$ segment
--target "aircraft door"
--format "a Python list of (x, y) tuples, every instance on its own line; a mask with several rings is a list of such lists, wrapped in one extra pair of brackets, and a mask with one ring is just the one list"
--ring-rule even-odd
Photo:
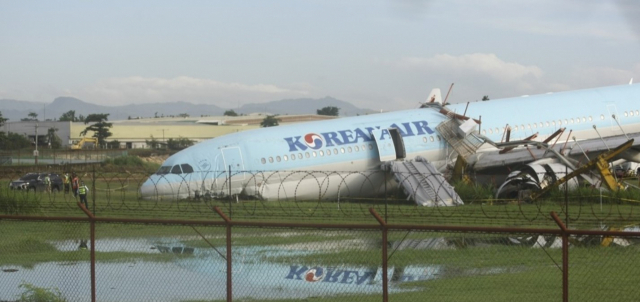
[(245, 179), (244, 170), (245, 170), (241, 151), (239, 147), (231, 147), (227, 148), (221, 149), (224, 165), (227, 175), (231, 169), (231, 181), (241, 181)]
[(395, 128), (390, 128), (388, 129), (375, 129), (371, 131), (371, 133), (376, 143), (377, 148), (379, 153), (379, 158), (381, 162), (393, 160), (406, 157), (406, 153), (403, 141), (399, 131)]

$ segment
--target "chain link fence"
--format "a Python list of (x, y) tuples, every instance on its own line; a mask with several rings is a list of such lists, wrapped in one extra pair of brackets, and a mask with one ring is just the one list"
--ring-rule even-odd
[(369, 224), (325, 224), (305, 222), (232, 221), (222, 210), (217, 209), (219, 215), (207, 221), (168, 219), (148, 219), (97, 217), (88, 211), (85, 217), (0, 216), (0, 301), (18, 301), (37, 290), (61, 298), (53, 301), (264, 301), (268, 300), (395, 301), (433, 300), (438, 301), (536, 301), (544, 300), (599, 301), (605, 300), (634, 301), (640, 296), (634, 263), (638, 261), (640, 232), (635, 229), (601, 231), (568, 229), (555, 215), (558, 227), (549, 229), (389, 224), (372, 208)]

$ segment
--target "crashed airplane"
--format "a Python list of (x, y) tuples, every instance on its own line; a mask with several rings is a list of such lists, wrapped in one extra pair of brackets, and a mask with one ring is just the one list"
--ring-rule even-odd
[[(481, 171), (507, 167), (513, 171), (497, 193), (498, 197), (516, 198), (522, 190), (539, 190), (549, 186), (567, 173), (583, 169), (580, 163), (594, 161), (597, 156), (627, 142), (626, 148), (598, 159), (607, 163), (640, 162), (637, 143), (633, 139), (640, 136), (640, 85), (628, 85), (456, 104), (443, 103), (439, 89), (433, 89), (427, 102), (416, 109), (265, 128), (224, 135), (196, 144), (169, 157), (158, 171), (147, 179), (139, 190), (142, 198), (169, 200), (207, 196), (224, 197), (242, 194), (266, 200), (310, 200), (370, 196), (382, 193), (385, 185), (401, 185), (408, 196), (421, 206), (450, 206), (463, 204), (445, 176), (470, 171)], [(600, 161), (590, 167), (600, 167), (603, 176), (580, 176), (595, 185), (606, 184), (607, 175)], [(566, 180), (565, 185), (576, 186), (574, 180)]]

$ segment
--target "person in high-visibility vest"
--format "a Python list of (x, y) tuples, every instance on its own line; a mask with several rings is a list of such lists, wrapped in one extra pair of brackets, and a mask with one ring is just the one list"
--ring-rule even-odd
[(82, 182), (81, 180), (80, 185), (77, 190), (77, 193), (80, 197), (80, 202), (83, 203), (88, 210), (87, 195), (89, 191), (89, 188), (85, 185), (83, 181)]
[(51, 182), (50, 177), (49, 175), (45, 175), (44, 180), (44, 188), (46, 193), (50, 193), (51, 191)]
[(64, 184), (64, 193), (67, 194), (69, 193), (70, 187), (70, 178), (68, 173), (65, 173), (63, 182)]
[(77, 197), (77, 193), (79, 185), (79, 181), (78, 177), (74, 172), (72, 175), (72, 181), (71, 183), (72, 187), (72, 191), (74, 195), (74, 197)]

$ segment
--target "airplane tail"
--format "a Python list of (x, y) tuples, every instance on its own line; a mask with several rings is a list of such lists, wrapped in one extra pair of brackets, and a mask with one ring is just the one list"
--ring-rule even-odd
[(437, 103), (442, 104), (441, 92), (439, 88), (434, 88), (430, 93), (428, 99), (427, 97), (426, 103)]

